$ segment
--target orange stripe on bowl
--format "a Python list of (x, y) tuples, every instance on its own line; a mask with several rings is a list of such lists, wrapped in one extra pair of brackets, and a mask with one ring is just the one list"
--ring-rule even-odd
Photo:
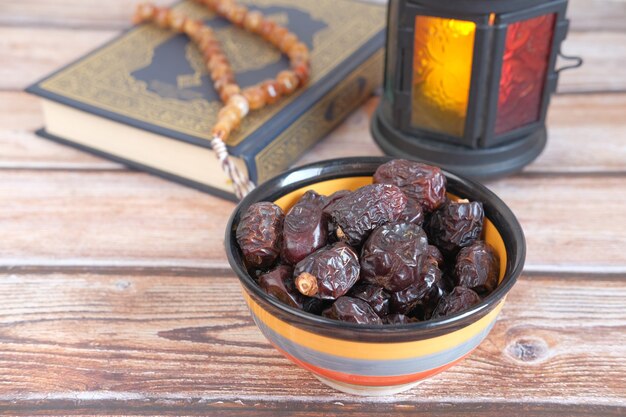
[(504, 303), (505, 298), (490, 312), (479, 320), (461, 329), (451, 333), (429, 339), (409, 342), (393, 343), (371, 343), (352, 341), (332, 338), (312, 333), (291, 325), (270, 314), (254, 301), (244, 289), (243, 294), (248, 305), (257, 318), (275, 332), (287, 339), (313, 350), (337, 356), (359, 359), (378, 360), (413, 358), (437, 353), (466, 342), (486, 329), (496, 318)]

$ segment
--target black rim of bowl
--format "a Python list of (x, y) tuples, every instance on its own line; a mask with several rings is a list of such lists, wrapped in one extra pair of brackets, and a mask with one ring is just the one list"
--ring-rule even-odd
[(340, 178), (364, 176), (371, 176), (378, 166), (394, 158), (384, 157), (354, 157), (321, 161), (289, 170), (258, 186), (240, 202), (229, 219), (225, 236), (225, 247), (229, 263), (244, 287), (257, 302), (261, 301), (264, 308), (269, 308), (273, 314), (278, 314), (280, 319), (303, 329), (342, 339), (377, 342), (397, 342), (430, 338), (445, 334), (469, 325), (489, 313), (504, 297), (515, 283), (523, 268), (526, 248), (524, 234), (515, 216), (502, 200), (483, 185), (442, 169), (448, 181), (448, 191), (463, 198), (482, 201), (487, 216), (499, 232), (504, 242), (507, 255), (507, 263), (504, 279), (494, 291), (470, 309), (457, 314), (437, 319), (401, 325), (366, 325), (339, 321), (315, 315), (293, 308), (266, 294), (248, 273), (241, 259), (235, 236), (235, 232), (240, 216), (251, 204), (261, 201), (273, 201), (300, 188), (320, 182)]

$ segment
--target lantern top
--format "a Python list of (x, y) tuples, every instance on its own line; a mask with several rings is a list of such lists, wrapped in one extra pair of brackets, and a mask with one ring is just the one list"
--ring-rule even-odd
[[(423, 6), (431, 9), (460, 14), (467, 14), (471, 15), (478, 14), (482, 15), (492, 13), (506, 13), (524, 10), (535, 7), (540, 7), (546, 3), (545, 0), (447, 0), (443, 1), (439, 0), (405, 0), (406, 3)], [(566, 3), (568, 0), (562, 0), (562, 3)], [(554, 6), (554, 1), (549, 3)]]

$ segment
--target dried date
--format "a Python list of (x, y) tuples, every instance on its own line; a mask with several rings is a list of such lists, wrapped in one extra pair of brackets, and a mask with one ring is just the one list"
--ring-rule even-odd
[(470, 202), (466, 200), (460, 200), (457, 202), (449, 202), (431, 215), (428, 230), (428, 235), (432, 242), (440, 249), (449, 254), (455, 254), (459, 248), (468, 246), (478, 239), (482, 233), (484, 213), (482, 203), (478, 202)]
[(380, 318), (367, 302), (360, 299), (347, 296), (342, 296), (335, 301), (329, 309), (326, 310), (321, 314), (325, 317), (337, 320), (362, 324), (384, 324)]
[(372, 184), (360, 188), (329, 205), (325, 210), (330, 216), (332, 222), (336, 227), (337, 238), (355, 247), (360, 246), (370, 233), (377, 227), (390, 222), (394, 222), (400, 217), (406, 206), (407, 199), (403, 192), (396, 186), (387, 184)]
[(293, 280), (293, 267), (285, 265), (280, 265), (273, 270), (260, 276), (259, 279), (259, 285), (266, 293), (278, 299), (289, 306), (300, 309), (303, 309), (303, 297), (295, 288)]
[(421, 163), (402, 159), (394, 159), (380, 166), (376, 171), (374, 175), (374, 183), (392, 184), (398, 186), (407, 196), (420, 204), (425, 212), (430, 212), (436, 209), (444, 203), (446, 198), (446, 179), (442, 172), (439, 168)]
[(468, 309), (474, 305), (480, 302), (480, 297), (473, 290), (462, 287), (455, 287), (451, 293), (442, 297), (432, 315), (432, 318), (436, 318), (451, 315)]
[(263, 269), (272, 266), (280, 254), (284, 214), (281, 208), (270, 202), (258, 202), (250, 206), (241, 218), (236, 231), (236, 238), (245, 260), (248, 266)]
[(427, 256), (420, 266), (419, 275), (418, 279), (408, 287), (400, 291), (391, 294), (390, 305), (390, 310), (392, 313), (409, 314), (417, 315), (423, 318), (429, 316), (432, 311), (436, 306), (444, 292), (440, 269), (438, 267), (435, 259)]
[(374, 230), (363, 247), (361, 257), (361, 276), (364, 281), (382, 287), (386, 290), (393, 292), (402, 290), (418, 280), (420, 273), (421, 263), (427, 255), (428, 242), (426, 234), (421, 227), (411, 223), (394, 223), (381, 226)]
[(456, 257), (455, 274), (455, 282), (457, 286), (469, 288), (480, 294), (481, 293), (485, 294), (489, 293), (495, 289), (498, 283), (499, 271), (499, 259), (497, 254), (489, 244), (481, 240), (479, 240), (468, 246), (461, 249)]
[(327, 204), (327, 198), (311, 190), (305, 193), (287, 213), (284, 220), (283, 233), (283, 242), (281, 254), (282, 259), (287, 263), (294, 265), (316, 250), (326, 245), (328, 233), (328, 215), (322, 211)]
[(381, 317), (387, 315), (389, 312), (389, 301), (390, 295), (381, 287), (369, 284), (357, 284), (350, 290), (349, 294), (351, 297), (360, 299), (368, 303), (376, 313)]
[(306, 296), (324, 299), (336, 299), (346, 294), (359, 278), (360, 268), (358, 257), (351, 247), (342, 242), (337, 242), (331, 246), (320, 249), (308, 256), (296, 265), (294, 273), (296, 287), (300, 293)]
[(390, 314), (384, 318), (384, 322), (385, 324), (396, 325), (407, 324), (416, 322), (420, 321), (416, 318), (407, 316), (403, 314)]
[(399, 222), (412, 223), (422, 227), (424, 220), (424, 215), (423, 210), (421, 206), (418, 202), (411, 198), (407, 197), (407, 204), (398, 221)]

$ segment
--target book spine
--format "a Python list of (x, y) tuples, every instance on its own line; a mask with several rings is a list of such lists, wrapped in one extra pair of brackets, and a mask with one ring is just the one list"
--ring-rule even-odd
[(310, 109), (284, 130), (271, 142), (256, 154), (246, 158), (250, 175), (255, 182), (259, 184), (271, 178), (284, 170), (317, 142), (325, 136), (368, 98), (372, 95), (373, 91), (381, 85), (383, 76), (384, 49), (380, 49), (375, 52), (339, 83), (325, 96), (314, 104)]

